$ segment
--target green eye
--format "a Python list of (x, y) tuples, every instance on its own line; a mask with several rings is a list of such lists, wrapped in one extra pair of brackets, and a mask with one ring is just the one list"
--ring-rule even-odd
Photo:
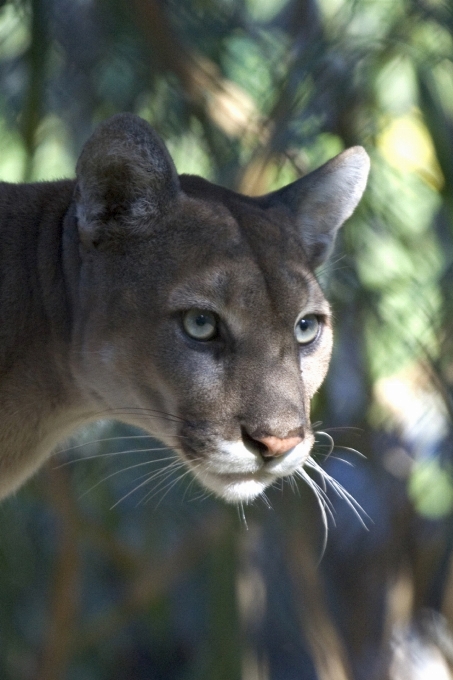
[(211, 340), (217, 335), (218, 327), (217, 318), (213, 312), (198, 309), (193, 309), (184, 313), (183, 318), (183, 326), (185, 331), (191, 338), (202, 341)]
[(317, 316), (313, 314), (311, 314), (300, 317), (295, 324), (295, 336), (298, 343), (305, 346), (315, 340), (318, 335), (320, 324)]

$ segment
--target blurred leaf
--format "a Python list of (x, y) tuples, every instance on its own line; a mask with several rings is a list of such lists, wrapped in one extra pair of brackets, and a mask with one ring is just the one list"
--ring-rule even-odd
[(453, 507), (453, 485), (451, 471), (442, 467), (438, 461), (435, 460), (430, 462), (422, 462), (414, 468), (409, 481), (409, 493), (419, 513), (424, 516), (432, 520), (440, 518), (451, 514)]

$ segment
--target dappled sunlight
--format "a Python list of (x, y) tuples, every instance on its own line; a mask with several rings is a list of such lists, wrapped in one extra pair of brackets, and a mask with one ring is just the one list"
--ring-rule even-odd
[(377, 147), (389, 163), (404, 174), (411, 173), (416, 173), (436, 190), (441, 190), (444, 185), (444, 179), (435, 155), (434, 147), (428, 130), (424, 124), (419, 111), (415, 111), (410, 114), (392, 119), (379, 136), (377, 142)]
[(333, 310), (334, 350), (327, 380), (315, 397), (312, 418), (317, 441), (307, 464), (246, 506), (225, 507), (184, 472), (179, 457), (143, 432), (106, 420), (85, 429), (63, 445), (45, 470), (0, 508), (0, 677), (22, 680), (78, 679), (115, 680), (225, 680), (453, 680), (453, 101), (453, 21), (449, 3), (366, 0), (248, 0), (238, 3), (231, 0), (35, 1), (4, 0), (0, 6), (0, 181), (13, 182), (51, 180), (74, 176), (76, 158), (95, 125), (116, 112), (133, 111), (152, 124), (165, 141), (180, 173), (194, 174), (250, 196), (274, 191), (310, 172), (350, 146), (363, 145), (371, 159), (371, 174), (362, 202), (337, 238), (336, 251), (318, 273)]

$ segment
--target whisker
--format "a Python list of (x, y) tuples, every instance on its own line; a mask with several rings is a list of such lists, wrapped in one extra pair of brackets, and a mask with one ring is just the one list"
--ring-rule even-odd
[(348, 451), (357, 455), (363, 459), (367, 460), (366, 455), (365, 455), (359, 451), (354, 448), (340, 445), (336, 445), (336, 448), (339, 449), (346, 451)]
[(184, 467), (182, 463), (181, 465), (175, 465), (171, 467), (167, 467), (159, 471), (161, 473), (152, 477), (151, 477), (149, 481), (155, 481), (160, 477), (158, 483), (154, 486), (152, 490), (147, 493), (143, 498), (141, 498), (137, 505), (141, 505), (147, 502), (148, 496), (156, 491), (172, 476), (175, 471), (180, 469)]
[[(181, 480), (192, 472), (191, 469), (187, 469), (183, 474), (179, 476), (174, 480), (170, 480), (166, 485), (162, 486), (168, 479), (172, 475), (170, 474), (166, 475), (158, 484), (155, 488), (142, 499), (141, 503), (148, 503), (157, 493), (165, 491), (163, 495), (156, 506), (156, 509), (162, 501), (172, 488)], [(173, 473), (173, 470), (170, 472)]]
[(333, 439), (331, 435), (324, 431), (322, 431), (318, 430), (317, 432), (316, 430), (316, 435), (320, 435), (324, 436), (328, 439), (330, 446), (330, 447), (329, 451), (326, 457), (328, 458), (333, 451), (335, 446), (335, 444)]
[[(184, 478), (188, 475), (191, 474), (191, 470), (189, 468), (185, 473), (177, 477), (173, 482), (169, 482), (166, 487), (165, 486), (162, 490), (161, 488), (160, 491), (164, 491), (166, 489), (165, 493), (162, 495), (157, 504), (155, 507), (157, 509), (164, 499), (168, 494), (174, 487), (178, 483)], [(149, 502), (150, 499), (151, 501), (151, 496), (150, 498), (145, 502)]]
[(328, 458), (338, 461), (347, 465), (350, 467), (354, 468), (356, 467), (354, 463), (348, 460), (332, 454), (327, 454), (317, 451), (313, 452), (312, 451), (312, 456), (321, 457), (325, 457), (325, 461)]
[(156, 480), (160, 477), (162, 478), (159, 483), (165, 479), (169, 476), (175, 471), (181, 468), (185, 468), (184, 462), (177, 459), (170, 464), (155, 471), (141, 476), (135, 479), (134, 482), (139, 480), (146, 476), (149, 482)]
[[(106, 457), (110, 457), (134, 453), (149, 453), (159, 451), (167, 451), (171, 452), (173, 450), (169, 447), (165, 446), (163, 447), (154, 447), (142, 449), (143, 448), (135, 449), (128, 449), (130, 450), (112, 452), (97, 454), (89, 456), (83, 456), (83, 457), (68, 461), (66, 461), (55, 468), (55, 469), (59, 469), (64, 467), (89, 460), (101, 458)], [(152, 460), (148, 463), (157, 462), (161, 462), (158, 460), (156, 461)]]
[(109, 415), (117, 413), (124, 415), (139, 415), (143, 414), (147, 416), (151, 416), (158, 417), (163, 416), (171, 422), (185, 422), (182, 417), (167, 412), (154, 409), (149, 409), (141, 407), (117, 407), (108, 409), (95, 413), (94, 416)]
[(152, 481), (152, 476), (147, 476), (147, 477), (143, 482), (136, 486), (135, 486), (125, 494), (109, 508), (112, 510), (116, 507), (127, 498), (138, 490)]
[(190, 502), (193, 502), (204, 501), (211, 496), (214, 496), (214, 493), (204, 488), (200, 488), (198, 494), (189, 499)]
[(186, 499), (186, 498), (191, 490), (196, 481), (196, 479), (194, 475), (192, 475), (192, 478), (190, 482), (187, 486), (184, 492), (182, 499), (183, 503)]
[(248, 526), (245, 514), (244, 504), (243, 501), (239, 501), (239, 502), (237, 506), (237, 510), (239, 518), (246, 530), (248, 531)]
[[(327, 432), (338, 432), (336, 431), (345, 432), (352, 432), (360, 434), (364, 433), (364, 429), (354, 426), (334, 426), (332, 427), (322, 428)], [(323, 425), (321, 421), (313, 424), (312, 427), (314, 428)]]
[(97, 482), (91, 487), (80, 495), (79, 498), (82, 498), (96, 488), (101, 484), (105, 482), (109, 479), (120, 474), (132, 469), (143, 466), (157, 463), (167, 461), (171, 459), (171, 455), (161, 459), (146, 461), (129, 466), (116, 471), (104, 477)]
[(290, 487), (292, 492), (297, 494), (300, 495), (300, 491), (299, 487), (296, 482), (295, 478), (292, 475), (287, 477), (288, 483)]
[(160, 475), (165, 473), (170, 474), (168, 468), (172, 468), (171, 472), (178, 468), (178, 463), (182, 468), (183, 464), (181, 460), (177, 459), (172, 463), (168, 466), (154, 473), (147, 475), (145, 480), (138, 485), (134, 487), (125, 494), (117, 501), (111, 506), (110, 510), (112, 510), (116, 507), (127, 498), (144, 486), (151, 483), (154, 479)]
[(157, 478), (167, 470), (167, 467), (163, 467), (165, 468), (161, 468), (156, 471), (152, 472), (147, 472), (135, 478), (132, 483), (134, 483), (134, 484), (139, 481), (146, 478), (147, 481), (149, 482)]
[[(272, 510), (272, 505), (266, 493), (264, 492), (263, 491), (260, 495), (260, 498), (267, 508), (267, 509)], [(284, 481), (282, 478), (282, 483), (283, 485)]]
[[(307, 472), (302, 468), (304, 472), (309, 478), (318, 496), (322, 501), (327, 514), (331, 519), (332, 522), (335, 526), (335, 510), (332, 502), (327, 493), (327, 489), (325, 485), (325, 480), (321, 479), (322, 486), (316, 482), (313, 478), (309, 476)], [(300, 470), (296, 470), (296, 474), (300, 474)]]
[[(215, 496), (214, 492), (208, 489), (200, 484), (199, 489), (200, 489), (198, 494), (190, 499), (191, 503), (192, 502), (204, 501), (211, 497)], [(193, 479), (190, 485), (191, 485), (196, 481), (197, 481), (195, 477), (193, 477)]]
[(363, 516), (372, 521), (369, 516), (363, 508), (345, 488), (322, 468), (319, 465), (316, 461), (309, 457), (305, 464), (320, 474), (327, 484), (329, 484), (336, 494), (348, 504), (364, 528), (368, 531), (368, 527), (364, 521)]
[[(91, 445), (105, 442), (132, 439), (153, 439), (158, 438), (158, 435), (143, 434), (145, 435), (118, 435), (113, 437), (109, 437), (86, 441), (78, 444), (75, 444), (64, 449), (58, 449), (55, 454), (64, 454), (83, 447)], [(171, 435), (171, 436), (179, 439), (186, 438), (182, 435), (176, 435)]]
[(318, 493), (319, 488), (305, 470), (302, 468), (296, 472), (307, 484), (313, 492), (318, 505), (320, 511), (324, 529), (324, 535), (323, 542), (321, 548), (321, 552), (320, 557), (318, 561), (318, 566), (321, 561), (324, 554), (327, 546), (328, 532), (328, 520), (326, 511), (325, 500)]
[(346, 255), (339, 255), (338, 257), (330, 259), (325, 263), (323, 267), (321, 267), (317, 270), (319, 275), (321, 275), (327, 272), (333, 272), (342, 269), (348, 269), (349, 266), (346, 261), (345, 266), (339, 267), (334, 266), (343, 260), (346, 260)]

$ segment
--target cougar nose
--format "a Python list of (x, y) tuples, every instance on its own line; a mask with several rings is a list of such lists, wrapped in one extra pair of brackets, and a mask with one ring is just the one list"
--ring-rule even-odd
[(260, 452), (263, 458), (269, 458), (281, 456), (302, 442), (304, 436), (297, 435), (284, 438), (280, 438), (275, 436), (269, 436), (259, 437), (253, 436), (252, 438), (264, 446), (264, 448), (260, 447)]

